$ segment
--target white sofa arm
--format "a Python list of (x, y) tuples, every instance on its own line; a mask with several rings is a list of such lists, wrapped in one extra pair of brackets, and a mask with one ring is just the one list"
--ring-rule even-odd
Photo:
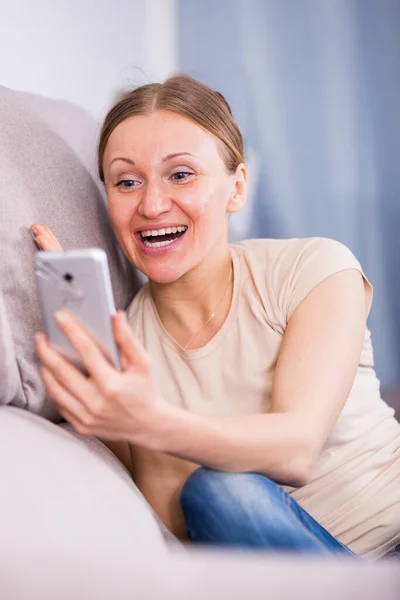
[[(94, 452), (62, 428), (26, 411), (12, 407), (0, 407), (0, 484), (1, 488), (0, 533), (0, 598), (8, 599), (61, 598), (64, 588), (71, 579), (82, 591), (82, 595), (69, 596), (70, 600), (77, 598), (93, 599), (103, 592), (103, 582), (108, 579), (116, 582), (114, 598), (118, 598), (118, 588), (131, 577), (136, 561), (159, 561), (166, 553), (168, 547), (155, 517), (119, 463), (113, 464)], [(44, 588), (54, 591), (53, 595), (47, 596)], [(31, 590), (23, 595), (21, 589)]]

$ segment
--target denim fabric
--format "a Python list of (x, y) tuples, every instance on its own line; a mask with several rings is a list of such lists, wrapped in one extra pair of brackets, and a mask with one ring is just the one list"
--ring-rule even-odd
[(400, 562), (400, 544), (398, 545), (388, 553), (386, 555), (384, 558), (387, 559), (393, 559)]
[(282, 551), (318, 554), (337, 554), (355, 557), (354, 553), (336, 539), (320, 525), (280, 486), (266, 477), (258, 474), (244, 474), (220, 472), (201, 468), (192, 474), (184, 485), (181, 496), (181, 503), (189, 536), (192, 541), (241, 548), (261, 548), (273, 551)]

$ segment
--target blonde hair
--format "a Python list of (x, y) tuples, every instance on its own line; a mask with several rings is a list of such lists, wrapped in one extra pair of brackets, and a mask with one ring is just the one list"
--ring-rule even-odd
[(221, 143), (222, 158), (229, 173), (234, 173), (237, 167), (244, 159), (243, 139), (241, 133), (228, 104), (223, 95), (191, 77), (181, 74), (169, 78), (163, 83), (154, 83), (143, 85), (127, 93), (110, 109), (104, 121), (100, 135), (98, 147), (98, 171), (100, 179), (104, 182), (103, 162), (105, 149), (111, 134), (116, 127), (127, 118), (137, 115), (148, 115), (157, 110), (167, 110), (186, 117), (216, 137)]

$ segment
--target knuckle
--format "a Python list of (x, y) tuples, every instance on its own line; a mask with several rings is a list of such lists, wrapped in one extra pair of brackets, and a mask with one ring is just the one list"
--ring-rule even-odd
[(85, 353), (86, 353), (91, 349), (92, 345), (92, 344), (87, 335), (85, 332), (73, 326), (71, 329), (71, 335), (75, 337), (75, 342), (79, 344), (81, 350)]
[(90, 409), (90, 415), (91, 415), (93, 419), (97, 419), (102, 416), (105, 410), (106, 404), (105, 400), (104, 398), (100, 396), (100, 397), (95, 400), (97, 401), (92, 402)]
[(77, 431), (83, 435), (91, 435), (96, 424), (96, 420), (95, 416), (89, 413), (87, 413), (81, 417), (79, 421), (76, 425), (76, 427)]
[(89, 413), (87, 414), (86, 414), (82, 421), (83, 425), (87, 430), (91, 430), (91, 428), (93, 428), (96, 422), (96, 418), (94, 414)]
[(72, 425), (77, 432), (77, 433), (84, 436), (89, 435), (90, 432), (87, 427), (82, 423), (76, 423)]
[(41, 358), (44, 365), (45, 366), (52, 371), (60, 369), (63, 361), (60, 355), (55, 351), (51, 348), (46, 347), (44, 350)]
[(103, 390), (105, 397), (109, 399), (113, 399), (115, 398), (119, 395), (121, 388), (119, 380), (115, 379), (116, 380), (112, 379), (107, 382), (104, 386), (104, 390)]

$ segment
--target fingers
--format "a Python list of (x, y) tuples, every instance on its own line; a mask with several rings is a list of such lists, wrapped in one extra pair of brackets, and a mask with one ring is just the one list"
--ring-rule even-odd
[(86, 410), (79, 400), (78, 400), (63, 387), (48, 368), (42, 365), (40, 369), (41, 376), (49, 395), (55, 402), (58, 406), (62, 415), (73, 424), (77, 422), (83, 423), (85, 418)]
[(98, 426), (95, 412), (96, 398), (89, 395), (85, 397), (85, 404), (83, 404), (71, 394), (59, 383), (50, 370), (42, 365), (40, 370), (43, 381), (50, 396), (58, 406), (60, 413), (74, 428), (80, 435), (95, 435)]
[(39, 224), (34, 224), (29, 228), (32, 234), (37, 245), (44, 251), (62, 251), (63, 249), (61, 245), (54, 234), (51, 229), (46, 226)]
[(93, 339), (77, 322), (66, 310), (61, 310), (56, 312), (54, 317), (58, 325), (73, 346), (86, 370), (95, 381), (101, 391), (106, 392), (109, 390), (116, 389), (118, 385), (120, 374), (108, 361), (97, 344)]
[(135, 340), (133, 333), (126, 318), (126, 314), (122, 311), (118, 311), (114, 318), (114, 323), (113, 321), (115, 339), (120, 350), (124, 368), (129, 368), (129, 366), (133, 366), (137, 368), (148, 368), (150, 365), (150, 357), (138, 341)]
[(49, 345), (45, 337), (41, 334), (36, 334), (36, 347), (37, 353), (42, 365), (65, 390), (82, 401), (84, 401), (86, 396), (91, 392), (91, 385), (85, 376), (67, 360), (65, 359)]

